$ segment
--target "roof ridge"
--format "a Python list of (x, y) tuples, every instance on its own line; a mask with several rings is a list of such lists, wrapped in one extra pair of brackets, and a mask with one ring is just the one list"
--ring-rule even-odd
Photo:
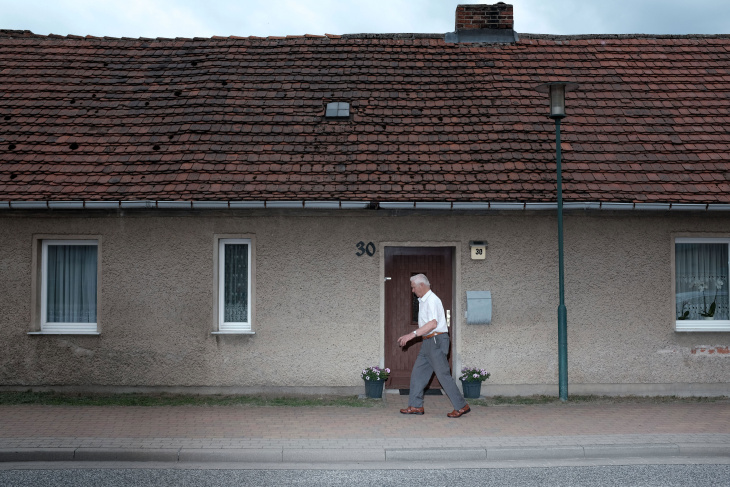
[(443, 39), (445, 35), (444, 33), (357, 33), (355, 34), (344, 34), (340, 37), (347, 38), (381, 39), (404, 39), (427, 38), (438, 38)]
[(13, 29), (0, 29), (0, 37), (12, 37), (13, 35), (24, 36), (22, 37), (38, 36), (38, 35), (29, 30)]
[(173, 38), (165, 37), (158, 37), (154, 38), (144, 37), (124, 37), (102, 36), (87, 35), (83, 36), (71, 34), (65, 35), (61, 35), (50, 33), (46, 35), (40, 34), (36, 34), (29, 30), (0, 29), (0, 39), (17, 37), (28, 38), (35, 38), (79, 40), (140, 41), (144, 42), (157, 41), (210, 41), (241, 40), (252, 39), (256, 40), (305, 39), (337, 39), (345, 37), (347, 35), (325, 34), (311, 34), (276, 36), (239, 36), (235, 35), (225, 36), (214, 35), (210, 37), (177, 37)]
[(597, 39), (664, 39), (719, 38), (730, 38), (730, 34), (587, 34), (565, 35), (519, 33), (520, 39), (566, 40)]
[[(121, 37), (88, 35), (84, 36), (69, 34), (65, 36), (51, 33), (47, 35), (36, 34), (29, 30), (0, 29), (0, 38), (22, 38), (84, 40), (129, 41), (152, 42), (187, 41), (218, 41), (241, 40), (275, 40), (298, 39), (435, 39), (443, 39), (446, 34), (436, 33), (360, 33), (339, 35), (326, 33), (321, 35), (317, 34), (256, 36), (257, 35), (243, 36), (232, 35), (226, 36), (214, 35), (210, 37), (158, 37), (154, 38), (144, 37)], [(716, 38), (725, 39), (730, 38), (730, 34), (586, 34), (564, 35), (524, 33), (518, 33), (520, 40), (578, 40), (601, 39), (711, 39)]]

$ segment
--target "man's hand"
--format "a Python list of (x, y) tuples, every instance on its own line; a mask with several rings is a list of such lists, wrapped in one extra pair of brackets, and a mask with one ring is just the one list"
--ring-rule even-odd
[(411, 339), (415, 338), (415, 336), (413, 332), (411, 332), (407, 334), (402, 336), (398, 339), (398, 344), (400, 347), (404, 347)]

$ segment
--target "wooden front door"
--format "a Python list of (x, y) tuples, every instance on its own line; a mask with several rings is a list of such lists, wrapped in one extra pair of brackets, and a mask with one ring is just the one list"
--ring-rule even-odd
[[(453, 319), (452, 307), (453, 297), (453, 247), (385, 247), (385, 366), (391, 369), (391, 376), (386, 384), (386, 388), (405, 389), (409, 388), (410, 372), (420, 349), (422, 338), (411, 340), (407, 346), (402, 348), (397, 345), (397, 338), (405, 334), (413, 332), (418, 326), (418, 301), (410, 288), (410, 277), (420, 273), (425, 274), (431, 283), (431, 289), (441, 300), (447, 313)], [(429, 388), (441, 388), (434, 375)], [(454, 326), (449, 327), (452, 345), (454, 340)], [(448, 359), (451, 365), (451, 352)]]

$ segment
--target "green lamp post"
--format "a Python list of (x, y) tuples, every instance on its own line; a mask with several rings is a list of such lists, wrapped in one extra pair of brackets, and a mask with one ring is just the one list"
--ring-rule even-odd
[(567, 309), (565, 305), (564, 278), (563, 237), (563, 213), (560, 127), (561, 119), (566, 117), (565, 108), (565, 93), (577, 88), (577, 84), (565, 82), (552, 82), (538, 86), (536, 90), (549, 93), (550, 109), (550, 118), (555, 119), (556, 141), (557, 203), (558, 207), (558, 239), (559, 261), (559, 292), (558, 325), (559, 371), (559, 396), (562, 401), (568, 400), (568, 369), (567, 346)]

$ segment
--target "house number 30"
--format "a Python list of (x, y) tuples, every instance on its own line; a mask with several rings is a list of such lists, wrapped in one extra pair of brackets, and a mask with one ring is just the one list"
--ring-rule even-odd
[(361, 241), (356, 244), (358, 251), (356, 254), (359, 257), (365, 254), (369, 256), (373, 256), (377, 250), (375, 246), (371, 241), (366, 244)]

